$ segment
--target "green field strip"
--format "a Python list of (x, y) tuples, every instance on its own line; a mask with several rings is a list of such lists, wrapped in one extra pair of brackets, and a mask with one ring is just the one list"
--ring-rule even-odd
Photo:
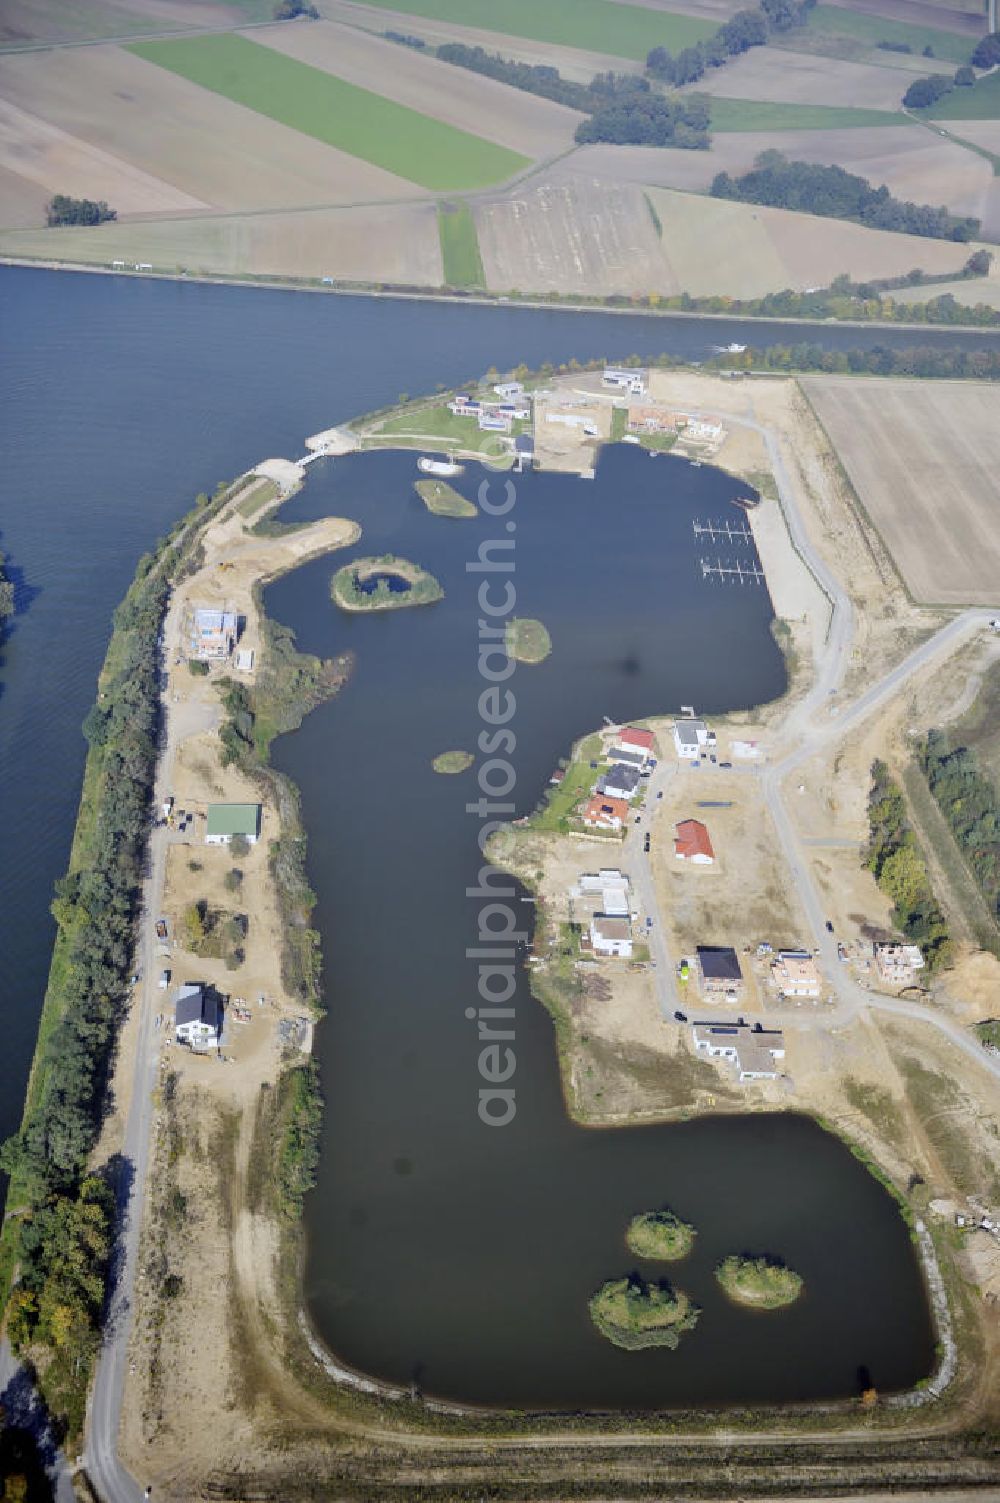
[[(982, 77), (972, 87), (956, 87), (925, 114), (932, 120), (988, 120), (1000, 118), (1000, 73), (995, 72)], [(926, 112), (920, 111), (921, 117)]]
[[(809, 30), (821, 34), (848, 37), (875, 47), (880, 40), (909, 45), (913, 54), (919, 57), (927, 45), (933, 49), (934, 59), (960, 64), (968, 61), (976, 43), (975, 37), (927, 26), (913, 25), (831, 5), (818, 4), (808, 12), (806, 24)], [(790, 44), (794, 43), (794, 33), (785, 33), (782, 39)]]
[(361, 88), (233, 33), (133, 44), (126, 50), (234, 102), (423, 187), (438, 191), (473, 188), (503, 181), (530, 164), (529, 159), (502, 146), (433, 119), (377, 93)]
[(792, 103), (759, 101), (712, 97), (710, 101), (711, 127), (715, 132), (724, 133), (814, 129), (814, 130), (913, 125), (913, 121), (904, 113), (869, 109)]
[(498, 5), (491, 0), (392, 0), (392, 4), (381, 4), (379, 0), (360, 0), (371, 7), (537, 41), (545, 42), (642, 61), (652, 47), (663, 46), (675, 53), (715, 34), (716, 24), (693, 17), (607, 0), (503, 0)]
[(468, 204), (439, 204), (438, 209), (438, 225), (442, 255), (444, 282), (448, 287), (485, 287), (485, 276), (474, 218)]

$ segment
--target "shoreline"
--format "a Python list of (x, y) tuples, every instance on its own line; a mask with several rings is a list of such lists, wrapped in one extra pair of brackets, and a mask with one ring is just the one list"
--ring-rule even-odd
[[(90, 263), (0, 255), (0, 265), (36, 270), (126, 278), (134, 281), (231, 287), (395, 301), (425, 302), (542, 311), (652, 318), (659, 320), (709, 321), (802, 327), (820, 330), (847, 328), (929, 333), (933, 336), (949, 334), (994, 335), (1000, 343), (1000, 324), (943, 324), (933, 323), (750, 314), (740, 310), (725, 313), (616, 306), (601, 303), (550, 301), (538, 296), (511, 297), (507, 294), (492, 294), (480, 291), (465, 294), (444, 289), (381, 290), (376, 286), (323, 286), (270, 275), (195, 272), (183, 274), (157, 270), (141, 272)], [(783, 379), (786, 373), (768, 371), (760, 374)]]
[[(794, 1417), (800, 1419), (815, 1415), (841, 1417), (856, 1413), (856, 1405), (848, 1395), (843, 1398), (803, 1404), (768, 1405), (762, 1410), (746, 1404), (697, 1411), (697, 1426), (686, 1433), (694, 1437), (702, 1433), (698, 1426), (722, 1423), (735, 1429), (733, 1440), (751, 1442), (755, 1436), (765, 1437), (777, 1433)], [(928, 1294), (928, 1305), (944, 1350), (930, 1377), (915, 1388), (886, 1396), (886, 1405), (899, 1409), (920, 1407), (938, 1399), (951, 1384), (958, 1370), (955, 1344), (950, 1325), (943, 1328), (934, 1296), (940, 1287), (946, 1315), (948, 1311), (947, 1297), (943, 1294), (940, 1271), (934, 1260), (933, 1245), (927, 1233), (928, 1249), (920, 1240), (918, 1248)], [(406, 1391), (346, 1367), (316, 1334), (309, 1320), (308, 1309), (301, 1294), (301, 1271), (297, 1275), (300, 1294), (297, 1316), (299, 1331), (316, 1363), (337, 1387), (354, 1389), (358, 1393), (402, 1401), (408, 1398)], [(515, 1427), (519, 1421), (517, 1411), (489, 1406), (469, 1406), (443, 1399), (421, 1397), (421, 1410), (464, 1419), (487, 1418), (510, 1421)], [(581, 1433), (592, 1433), (594, 1429), (600, 1430), (599, 1419), (612, 1416), (619, 1421), (629, 1419), (625, 1432), (640, 1431), (647, 1422), (650, 1426), (691, 1414), (681, 1409), (649, 1411), (636, 1421), (625, 1411), (590, 1411), (580, 1417)], [(821, 580), (795, 545), (789, 520), (780, 501), (773, 503), (782, 519), (786, 535), (787, 548), (794, 569), (806, 571), (829, 601)], [(574, 1424), (573, 1415), (560, 1411), (535, 1411), (534, 1419), (549, 1420), (565, 1428)], [(788, 701), (793, 686), (790, 674), (788, 691), (766, 708), (771, 711), (780, 705), (782, 715), (793, 709), (795, 701)], [(303, 1228), (300, 1220), (291, 1233), (301, 1247)], [(892, 1440), (891, 1423), (876, 1432), (885, 1440)], [(684, 1436), (674, 1431), (668, 1436), (658, 1436), (663, 1441), (680, 1441)], [(337, 1415), (327, 1403), (329, 1423), (336, 1429)], [(588, 1122), (584, 1125), (606, 1129), (615, 1124), (602, 1122)], [(750, 1429), (746, 1436), (738, 1432), (745, 1418), (749, 1420)], [(267, 540), (272, 549), (281, 549), (282, 538)], [(625, 1117), (620, 1125), (627, 1126), (645, 1118)], [(238, 487), (253, 471), (233, 481), (230, 491)], [(691, 380), (691, 372), (677, 372), (677, 380)], [(303, 556), (286, 567), (294, 568), (306, 560)], [(774, 570), (780, 570), (782, 565), (775, 552)], [(810, 678), (815, 678), (816, 666), (814, 661), (810, 666)], [(165, 690), (161, 695), (161, 708), (166, 709)], [(527, 1429), (530, 1433), (533, 1415), (529, 1412)], [(825, 635), (829, 635), (832, 622), (832, 611)], [(940, 1374), (945, 1378), (938, 1386), (933, 1386)], [(178, 582), (171, 584), (171, 602)], [(659, 1120), (675, 1121), (677, 1116), (667, 1116)], [(803, 1112), (811, 1120), (816, 1120), (815, 1114)], [(667, 316), (702, 317), (706, 315), (680, 315)], [(761, 1426), (762, 1411), (768, 1418)], [(406, 1432), (398, 1438), (405, 1443)], [(740, 421), (729, 413), (730, 421)], [(213, 518), (206, 518), (206, 525), (210, 525)], [(351, 422), (363, 422), (363, 418)]]

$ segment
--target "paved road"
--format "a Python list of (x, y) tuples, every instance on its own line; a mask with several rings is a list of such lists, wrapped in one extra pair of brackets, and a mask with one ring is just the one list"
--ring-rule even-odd
[[(142, 1503), (143, 1489), (118, 1459), (118, 1435), (127, 1370), (133, 1294), (138, 1266), (139, 1242), (148, 1165), (154, 1089), (156, 1085), (162, 1032), (155, 1028), (155, 1018), (164, 1001), (157, 981), (165, 962), (158, 956), (154, 922), (161, 911), (167, 850), (172, 837), (166, 827), (152, 831), (149, 849), (149, 869), (144, 888), (137, 962), (141, 980), (132, 1006), (140, 1008), (131, 1099), (121, 1153), (132, 1169), (132, 1183), (124, 1188), (119, 1202), (122, 1261), (91, 1399), (85, 1460), (88, 1475), (104, 1503)], [(174, 762), (179, 743), (216, 723), (219, 714), (214, 706), (166, 706), (163, 748), (158, 763), (153, 802), (158, 807), (171, 791)], [(163, 636), (168, 645), (176, 640), (176, 606), (170, 606)]]

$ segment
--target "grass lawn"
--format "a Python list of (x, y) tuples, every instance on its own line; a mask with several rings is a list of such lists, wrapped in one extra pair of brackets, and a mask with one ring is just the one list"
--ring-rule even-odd
[(717, 28), (714, 22), (609, 0), (505, 0), (501, 6), (490, 0), (393, 0), (390, 6), (380, 5), (378, 0), (362, 0), (371, 6), (437, 21), (449, 21), (502, 34), (600, 52), (634, 60), (643, 60), (650, 49), (660, 44), (675, 53), (713, 34)]
[(565, 770), (565, 776), (562, 782), (548, 788), (543, 806), (532, 816), (531, 823), (534, 828), (560, 831), (565, 833), (569, 828), (569, 819), (574, 806), (588, 794), (600, 775), (598, 770), (590, 766), (591, 759), (607, 766), (600, 758), (600, 741), (592, 756), (585, 754), (592, 749), (585, 746), (583, 756), (571, 763)]
[(464, 203), (451, 204), (443, 203), (438, 206), (438, 224), (443, 263), (445, 285), (452, 287), (485, 287), (485, 277), (474, 219), (468, 205)]
[(931, 119), (950, 120), (1000, 119), (1000, 73), (994, 72), (981, 78), (971, 87), (958, 87), (927, 112)]
[(528, 159), (506, 148), (450, 126), (334, 76), (234, 34), (220, 34), (180, 40), (137, 43), (128, 49), (138, 56), (281, 123), (429, 189), (443, 191), (481, 186), (501, 181), (529, 164)]
[(720, 133), (749, 132), (775, 130), (830, 129), (895, 126), (913, 123), (905, 113), (858, 108), (721, 98), (710, 99), (712, 129)]
[(479, 430), (475, 417), (465, 417), (452, 413), (444, 402), (439, 405), (403, 412), (387, 419), (377, 432), (382, 435), (403, 434), (415, 434), (428, 437), (454, 440), (462, 447), (472, 449), (479, 448), (481, 439), (492, 436)]
[[(847, 36), (875, 47), (880, 40), (909, 45), (915, 55), (920, 56), (926, 46), (931, 46), (935, 58), (957, 64), (968, 62), (975, 44), (975, 38), (931, 27), (914, 25), (835, 6), (819, 4), (808, 12), (807, 29), (822, 34)], [(794, 42), (794, 33), (787, 33), (786, 40)]]

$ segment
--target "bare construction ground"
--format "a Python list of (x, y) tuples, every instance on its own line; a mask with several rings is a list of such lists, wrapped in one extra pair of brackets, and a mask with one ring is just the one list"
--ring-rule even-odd
[(108, 265), (112, 259), (147, 262), (157, 270), (173, 271), (179, 266), (192, 273), (277, 275), (307, 278), (333, 277), (347, 281), (401, 283), (437, 287), (444, 281), (435, 205), (415, 203), (362, 208), (324, 209), (235, 216), (203, 216), (180, 219), (105, 225), (95, 229), (70, 227), (56, 230), (12, 230), (0, 236), (0, 247), (6, 255), (42, 258), (58, 253), (65, 260)]
[(569, 150), (573, 143), (573, 133), (584, 115), (556, 103), (512, 89), (506, 85), (347, 25), (323, 22), (304, 28), (294, 23), (254, 30), (251, 39), (373, 92), (390, 93), (395, 102), (536, 159)]
[(741, 299), (788, 288), (798, 289), (828, 285), (839, 273), (848, 272), (857, 280), (905, 275), (917, 262), (927, 272), (959, 272), (973, 247), (944, 241), (922, 241), (916, 246), (913, 236), (869, 229), (848, 222), (653, 188), (649, 193), (662, 226), (662, 253), (670, 275), (659, 290), (682, 290), (694, 295), (727, 294)]
[[(34, 116), (213, 207), (234, 210), (414, 198), (414, 185), (210, 92), (114, 46), (93, 46), (0, 57), (0, 96)], [(81, 178), (76, 191), (89, 195)]]
[[(669, 929), (668, 950), (673, 957), (694, 956), (697, 945), (732, 946), (738, 951), (745, 987), (736, 1006), (715, 1002), (702, 993), (695, 977), (688, 983), (686, 1000), (692, 1008), (735, 1018), (739, 1013), (766, 1011), (768, 968), (749, 953), (764, 941), (778, 948), (801, 949), (809, 935), (763, 798), (759, 779), (753, 767), (736, 765), (731, 773), (706, 763), (698, 770), (679, 762), (669, 780), (663, 800), (655, 803), (652, 819), (652, 861), (660, 912)], [(674, 853), (675, 824), (688, 818), (705, 822), (717, 859), (709, 866), (678, 860)], [(719, 735), (719, 760), (730, 760), (730, 732)], [(699, 808), (699, 798), (730, 804), (727, 808)]]
[(646, 292), (665, 289), (665, 270), (659, 239), (641, 190), (631, 185), (568, 183), (528, 187), (476, 205), (475, 215), (487, 285), (496, 290), (520, 289), (572, 292)]
[(996, 476), (1000, 467), (1000, 392), (986, 384), (910, 381), (864, 381), (822, 376), (805, 378), (803, 386), (831, 440), (869, 517), (880, 533), (914, 598), (924, 603), (1000, 605), (1000, 535), (996, 515)]
[(723, 68), (711, 71), (689, 91), (729, 98), (888, 110), (898, 109), (906, 81), (900, 79), (898, 70), (873, 64), (827, 58), (765, 46), (756, 48), (731, 61)]
[(204, 202), (116, 156), (75, 137), (18, 107), (8, 100), (0, 99), (0, 166), (23, 177), (45, 189), (49, 197), (57, 191), (104, 200), (114, 205), (119, 214), (184, 212), (206, 208)]

